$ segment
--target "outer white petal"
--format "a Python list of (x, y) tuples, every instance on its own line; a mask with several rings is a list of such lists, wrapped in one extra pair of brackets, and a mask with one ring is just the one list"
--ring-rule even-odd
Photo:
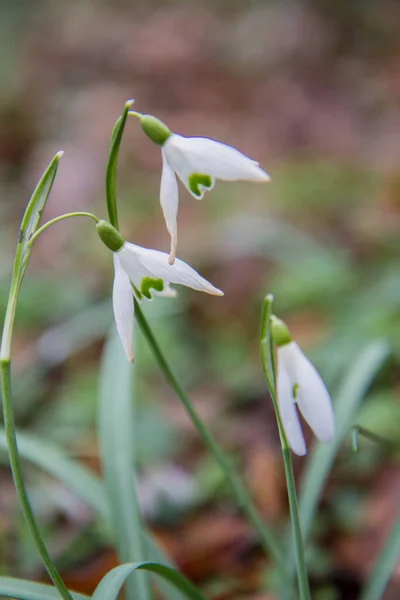
[(126, 242), (120, 253), (122, 263), (125, 269), (125, 264), (129, 266), (132, 261), (131, 257), (141, 265), (142, 271), (146, 272), (146, 275), (157, 279), (159, 278), (163, 279), (165, 284), (171, 283), (184, 285), (193, 289), (215, 295), (223, 295), (223, 292), (215, 287), (209, 282), (198, 274), (195, 270), (186, 263), (177, 258), (173, 265), (169, 264), (167, 254), (156, 250), (143, 248)]
[[(192, 139), (181, 136), (177, 134), (172, 134), (163, 147), (163, 151), (170, 165), (176, 173), (191, 195), (197, 199), (201, 200), (203, 198), (206, 191), (210, 191), (215, 186), (215, 177), (212, 177), (208, 171), (200, 171), (200, 162), (198, 165), (190, 152), (186, 151), (185, 145), (186, 141)], [(209, 186), (199, 185), (199, 194), (194, 193), (191, 188), (189, 182), (189, 176), (195, 173), (211, 176), (211, 185)]]
[(174, 134), (167, 141), (163, 147), (169, 162), (188, 188), (187, 176), (191, 173), (207, 174), (218, 179), (229, 181), (243, 180), (261, 182), (268, 182), (270, 178), (267, 173), (260, 168), (258, 163), (231, 146), (208, 138), (198, 137), (186, 137)]
[(295, 343), (295, 368), (299, 385), (297, 399), (298, 406), (303, 416), (310, 426), (317, 438), (322, 442), (328, 443), (332, 441), (335, 433), (334, 416), (330, 395), (319, 373), (297, 345)]
[(278, 348), (277, 361), (277, 393), (279, 409), (284, 429), (291, 447), (294, 453), (301, 456), (305, 455), (307, 451), (306, 446), (293, 396), (293, 388), (294, 382), (292, 381), (290, 344)]
[(142, 279), (148, 276), (152, 276), (139, 259), (138, 254), (135, 249), (139, 247), (126, 242), (122, 248), (118, 251), (117, 255), (124, 270), (135, 287), (140, 290)]
[(162, 156), (163, 166), (160, 191), (160, 201), (166, 223), (166, 225), (171, 237), (171, 245), (170, 262), (174, 262), (175, 258), (177, 241), (177, 224), (178, 202), (179, 198), (178, 193), (178, 186), (174, 172), (167, 159), (164, 151), (162, 148)]
[(115, 273), (113, 289), (113, 304), (114, 316), (117, 329), (119, 335), (125, 352), (129, 361), (133, 362), (134, 357), (133, 352), (133, 334), (134, 306), (132, 289), (130, 281), (119, 260), (118, 254), (114, 253), (113, 257), (114, 263)]
[(152, 294), (154, 295), (167, 297), (171, 298), (175, 298), (177, 296), (177, 292), (175, 289), (171, 288), (169, 284), (164, 282), (164, 289), (161, 293), (156, 290), (152, 290)]

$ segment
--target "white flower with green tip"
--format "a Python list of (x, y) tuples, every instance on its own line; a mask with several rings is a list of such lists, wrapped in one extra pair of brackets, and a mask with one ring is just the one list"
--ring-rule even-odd
[(334, 415), (330, 395), (321, 377), (316, 369), (304, 354), (297, 343), (293, 341), (285, 324), (274, 317), (271, 322), (273, 338), (278, 347), (277, 352), (277, 397), (279, 410), (283, 426), (290, 445), (294, 453), (298, 455), (305, 455), (307, 450), (296, 406), (297, 407), (319, 441), (327, 444), (333, 440), (335, 432)]
[(113, 252), (113, 256), (115, 273), (113, 289), (113, 308), (116, 327), (128, 360), (133, 361), (133, 342), (134, 294), (138, 300), (145, 298), (150, 300), (154, 295), (176, 297), (176, 291), (170, 287), (170, 284), (179, 284), (213, 295), (222, 296), (223, 292), (215, 287), (186, 263), (178, 259), (171, 265), (168, 260), (168, 254), (156, 250), (144, 248), (125, 241), (118, 231), (106, 221), (100, 221), (96, 226), (99, 235), (104, 244)]
[(259, 164), (229, 145), (205, 137), (185, 137), (172, 132), (160, 121), (151, 115), (140, 115), (140, 121), (143, 129), (150, 139), (161, 146), (163, 166), (160, 193), (160, 201), (171, 240), (170, 263), (175, 260), (177, 239), (178, 188), (176, 174), (191, 195), (197, 199), (202, 199), (205, 193), (213, 188), (216, 180), (267, 182), (270, 178), (267, 173), (260, 168)]

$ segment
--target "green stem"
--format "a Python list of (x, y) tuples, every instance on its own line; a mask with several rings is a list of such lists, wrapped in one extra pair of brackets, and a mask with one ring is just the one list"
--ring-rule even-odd
[(39, 228), (31, 237), (28, 242), (28, 246), (32, 246), (36, 240), (43, 232), (54, 224), (68, 218), (79, 217), (89, 217), (97, 223), (100, 221), (94, 214), (86, 212), (74, 212), (70, 213), (64, 214), (53, 219), (49, 221)]
[(265, 300), (262, 313), (261, 334), (261, 356), (263, 369), (267, 382), (276, 416), (283, 457), (286, 482), (287, 486), (290, 512), (293, 532), (300, 600), (311, 600), (301, 527), (298, 506), (291, 451), (283, 425), (277, 401), (276, 382), (276, 367), (274, 357), (273, 345), (270, 332), (270, 320), (272, 304), (272, 297), (268, 296)]
[(238, 474), (231, 463), (217, 443), (208, 429), (204, 424), (177, 378), (170, 367), (138, 303), (135, 298), (135, 315), (143, 333), (147, 340), (160, 367), (166, 378), (177, 394), (188, 413), (201, 438), (219, 464), (231, 486), (240, 505), (259, 534), (261, 542), (266, 552), (272, 555), (284, 576), (286, 568), (286, 563), (278, 542), (273, 534), (265, 525), (252, 499)]
[(298, 578), (299, 592), (301, 600), (311, 600), (307, 569), (305, 558), (301, 527), (299, 515), (298, 504), (291, 453), (290, 446), (284, 446), (284, 442), (280, 434), (281, 439), (285, 473), (288, 492), (289, 504), (294, 538)]
[(136, 111), (131, 111), (131, 109), (128, 113), (128, 116), (134, 116), (140, 119), (140, 118), (144, 116), (143, 114)]
[(64, 600), (73, 600), (71, 596), (49, 555), (47, 549), (39, 531), (32, 508), (29, 501), (23, 478), (22, 469), (18, 449), (15, 428), (14, 411), (13, 413), (11, 390), (11, 361), (6, 359), (0, 359), (1, 386), (3, 403), (3, 409), (5, 428), (11, 467), (16, 490), (21, 508), (24, 516), (35, 542), (45, 567), (51, 579)]

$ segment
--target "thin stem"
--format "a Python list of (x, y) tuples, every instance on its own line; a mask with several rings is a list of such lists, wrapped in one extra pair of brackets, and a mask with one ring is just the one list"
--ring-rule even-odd
[(286, 568), (285, 560), (278, 542), (273, 534), (265, 525), (252, 499), (231, 462), (226, 456), (213, 437), (211, 433), (204, 424), (186, 393), (168, 363), (139, 305), (135, 298), (135, 315), (159, 365), (166, 378), (177, 394), (188, 413), (194, 425), (203, 441), (218, 462), (238, 500), (239, 504), (259, 534), (262, 545), (267, 553), (271, 553), (284, 577)]
[(12, 404), (11, 387), (11, 361), (3, 359), (0, 362), (1, 385), (5, 428), (11, 467), (15, 486), (22, 512), (33, 537), (45, 567), (51, 579), (64, 600), (73, 600), (71, 596), (49, 555), (47, 549), (39, 531), (32, 508), (29, 501), (23, 478), (22, 469), (18, 449), (15, 428), (15, 422)]
[(307, 569), (304, 550), (299, 514), (297, 497), (290, 446), (284, 447), (281, 436), (282, 449), (289, 502), (295, 548), (298, 577), (299, 592), (301, 600), (311, 600)]
[(272, 304), (272, 297), (267, 297), (263, 306), (261, 328), (261, 356), (263, 369), (268, 385), (277, 421), (278, 429), (282, 450), (292, 526), (293, 532), (298, 580), (300, 600), (311, 600), (301, 527), (293, 468), (291, 451), (283, 425), (277, 401), (276, 380), (276, 369), (273, 345), (270, 332), (270, 316)]
[(100, 221), (94, 214), (86, 212), (74, 212), (70, 213), (64, 214), (53, 219), (49, 221), (39, 228), (31, 237), (28, 242), (28, 246), (32, 246), (36, 240), (43, 232), (54, 224), (59, 222), (65, 219), (76, 217), (89, 217), (97, 223)]
[(140, 118), (144, 116), (143, 114), (136, 111), (133, 111), (129, 110), (128, 112), (128, 116), (134, 116), (140, 119)]

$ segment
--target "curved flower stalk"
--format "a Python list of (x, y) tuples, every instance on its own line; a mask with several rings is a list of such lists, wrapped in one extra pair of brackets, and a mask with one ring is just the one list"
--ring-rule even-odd
[(270, 180), (269, 175), (261, 169), (258, 163), (227, 144), (204, 137), (185, 137), (172, 132), (160, 121), (152, 116), (133, 113), (140, 118), (141, 125), (147, 136), (161, 147), (163, 165), (160, 192), (160, 201), (167, 227), (171, 237), (170, 265), (174, 263), (177, 243), (178, 188), (176, 174), (193, 198), (201, 200), (206, 192), (214, 187), (216, 179), (227, 181), (242, 181), (265, 182)]
[(277, 397), (279, 410), (283, 426), (291, 448), (296, 455), (305, 455), (307, 451), (305, 442), (296, 406), (313, 431), (319, 442), (329, 443), (333, 440), (335, 430), (334, 417), (330, 395), (321, 377), (316, 369), (304, 354), (298, 345), (292, 339), (288, 329), (284, 323), (275, 317), (271, 317), (271, 326), (273, 339), (277, 345)]
[(138, 301), (144, 298), (151, 300), (154, 295), (176, 297), (176, 292), (169, 284), (179, 284), (213, 295), (222, 296), (223, 292), (215, 287), (186, 263), (181, 260), (177, 259), (173, 265), (169, 264), (167, 254), (153, 249), (147, 249), (125, 241), (119, 232), (109, 223), (101, 220), (96, 227), (101, 239), (109, 249), (113, 251), (113, 256), (115, 273), (113, 291), (113, 309), (117, 330), (128, 360), (132, 362), (134, 358), (132, 339), (133, 333), (134, 295)]

